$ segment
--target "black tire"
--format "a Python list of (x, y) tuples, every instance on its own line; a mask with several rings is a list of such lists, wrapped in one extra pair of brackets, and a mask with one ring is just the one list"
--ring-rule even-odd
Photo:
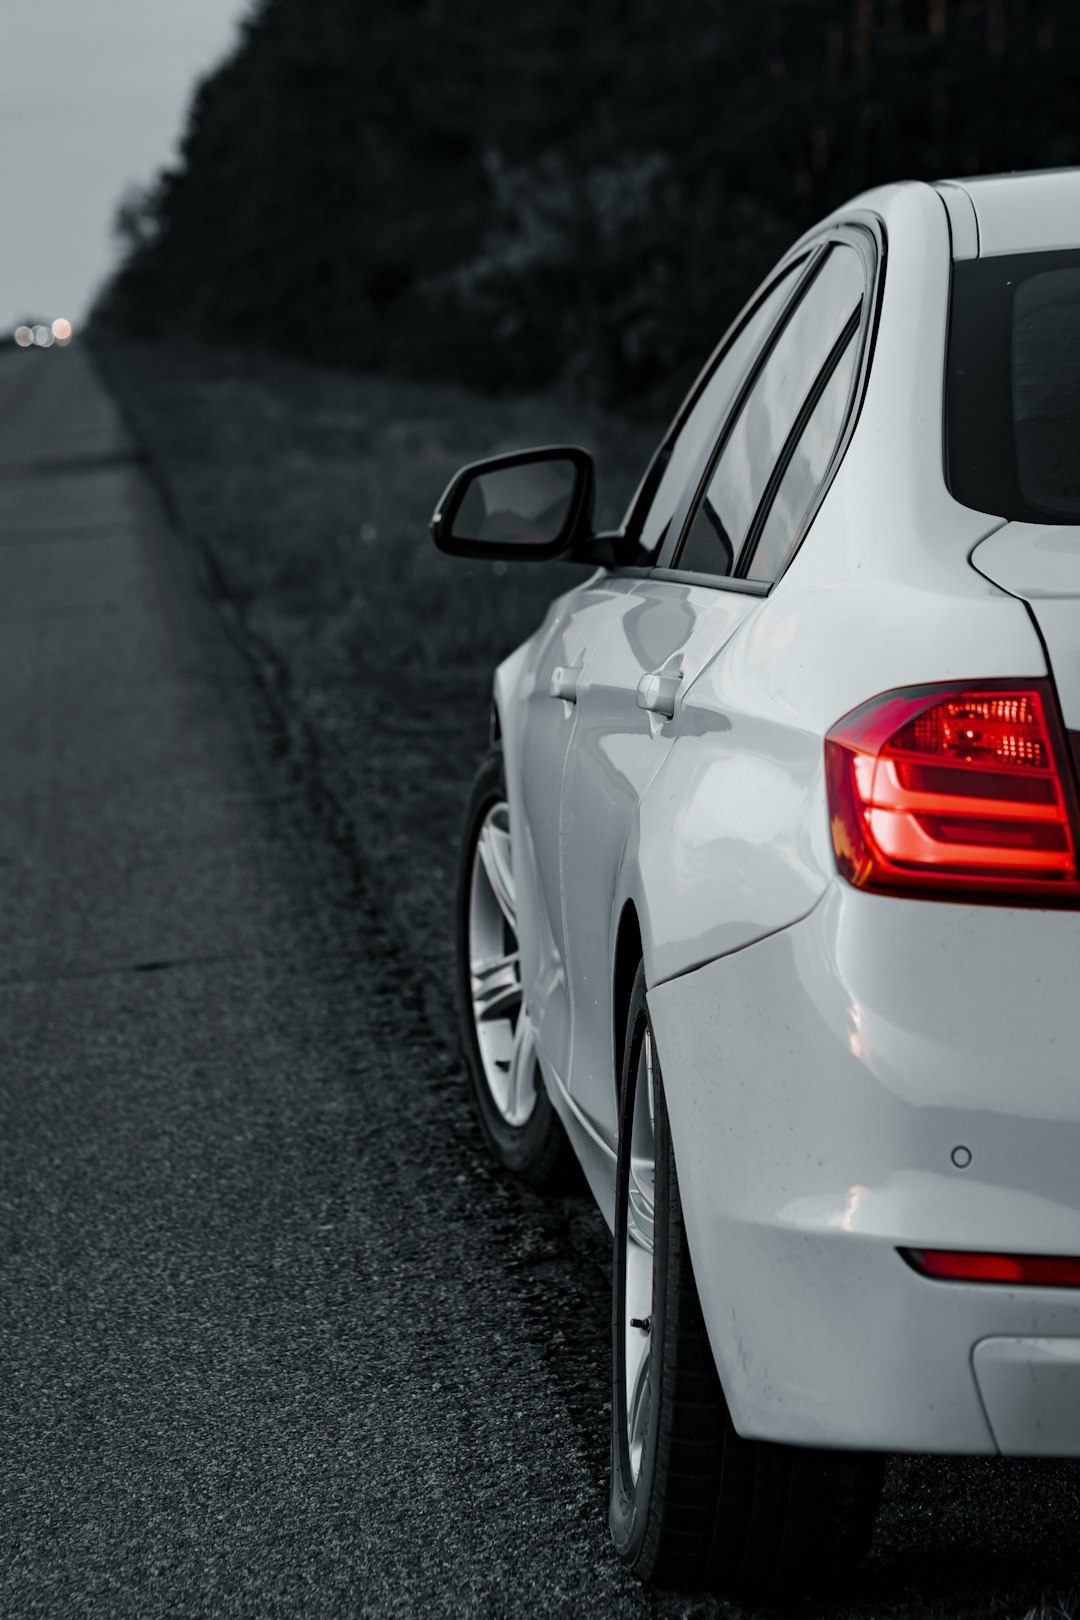
[(492, 750), (476, 774), (465, 814), (456, 896), (456, 994), (462, 1051), (474, 1109), (491, 1154), (502, 1167), (537, 1191), (563, 1191), (579, 1185), (576, 1163), (563, 1127), (538, 1075), (535, 1106), (523, 1125), (510, 1124), (499, 1110), (486, 1077), (473, 1010), (470, 964), (470, 905), (472, 878), (478, 839), (490, 811), (507, 798), (501, 750)]
[(627, 1422), (625, 1292), (631, 1129), (643, 1042), (651, 1036), (643, 970), (639, 967), (630, 1006), (624, 1047), (614, 1249), (612, 1451), (610, 1530), (618, 1553), (639, 1578), (662, 1585), (761, 1596), (799, 1595), (834, 1585), (863, 1558), (871, 1540), (885, 1462), (878, 1455), (817, 1451), (742, 1439), (732, 1425), (704, 1325), (687, 1244), (659, 1062), (653, 1042), (655, 1175), (655, 1215), (647, 1414), (637, 1479), (632, 1478)]

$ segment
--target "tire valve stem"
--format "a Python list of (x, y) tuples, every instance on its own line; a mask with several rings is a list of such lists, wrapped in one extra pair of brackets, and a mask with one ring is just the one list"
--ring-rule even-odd
[(629, 1327), (638, 1329), (647, 1334), (651, 1333), (651, 1316), (644, 1318), (631, 1318), (629, 1321)]

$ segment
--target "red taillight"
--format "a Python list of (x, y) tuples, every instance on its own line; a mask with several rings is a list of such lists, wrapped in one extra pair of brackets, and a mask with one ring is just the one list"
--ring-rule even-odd
[(943, 1280), (1053, 1287), (1080, 1287), (1080, 1258), (907, 1249), (899, 1251), (912, 1267), (925, 1276)]
[(964, 893), (1005, 900), (1077, 902), (1080, 897), (1074, 829), (1074, 796), (1049, 682), (1030, 682), (1021, 687), (989, 682), (973, 688), (912, 688), (880, 695), (842, 719), (825, 740), (825, 763), (833, 845), (841, 874), (856, 886), (869, 889)]

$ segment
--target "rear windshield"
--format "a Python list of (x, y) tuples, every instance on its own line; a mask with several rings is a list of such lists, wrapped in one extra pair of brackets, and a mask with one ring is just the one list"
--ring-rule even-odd
[(995, 257), (954, 264), (946, 403), (946, 454), (949, 485), (955, 497), (965, 505), (1010, 518), (1038, 522), (1080, 523), (1080, 250)]

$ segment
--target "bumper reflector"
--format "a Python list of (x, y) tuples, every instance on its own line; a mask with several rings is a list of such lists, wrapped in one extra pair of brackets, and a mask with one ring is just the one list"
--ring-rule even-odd
[(916, 1249), (900, 1249), (900, 1254), (916, 1271), (925, 1276), (941, 1280), (1051, 1287), (1080, 1287), (1080, 1258)]

